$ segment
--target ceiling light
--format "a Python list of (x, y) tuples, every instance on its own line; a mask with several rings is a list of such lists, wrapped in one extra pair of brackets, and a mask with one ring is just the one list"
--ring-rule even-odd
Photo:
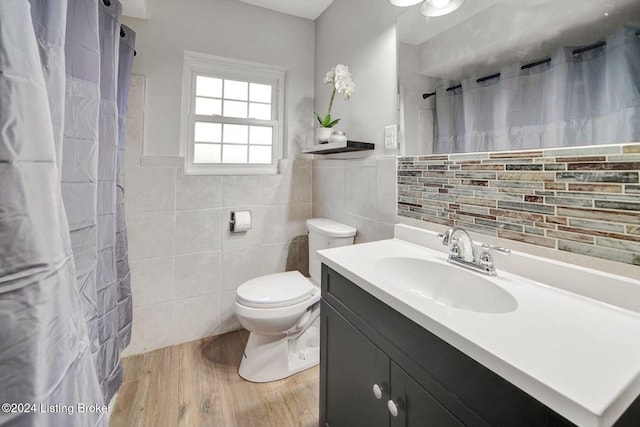
[(400, 7), (406, 7), (415, 5), (422, 2), (421, 13), (426, 16), (431, 17), (442, 16), (452, 12), (459, 8), (464, 2), (464, 0), (388, 0), (392, 5)]
[(421, 7), (421, 13), (428, 17), (433, 17), (442, 16), (450, 13), (458, 9), (464, 2), (464, 0), (425, 0)]

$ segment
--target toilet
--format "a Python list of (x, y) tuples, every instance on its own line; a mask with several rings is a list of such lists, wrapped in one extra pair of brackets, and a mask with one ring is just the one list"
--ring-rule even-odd
[(306, 221), (309, 246), (309, 267), (311, 278), (307, 278), (297, 271), (270, 274), (252, 279), (239, 286), (236, 293), (235, 314), (241, 324), (250, 334), (239, 369), (239, 375), (246, 380), (254, 382), (268, 382), (284, 378), (319, 364), (319, 347), (320, 277), (321, 263), (316, 254), (318, 250), (349, 245), (353, 244), (356, 228), (323, 218), (314, 218)]

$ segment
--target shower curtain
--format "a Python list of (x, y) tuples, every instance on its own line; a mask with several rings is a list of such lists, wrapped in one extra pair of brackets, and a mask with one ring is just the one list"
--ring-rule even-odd
[(1, 0), (0, 5), (0, 405), (0, 425), (33, 426), (93, 426), (106, 424), (105, 407), (122, 382), (119, 352), (129, 343), (131, 328), (131, 299), (121, 187), (118, 179), (124, 147), (124, 116), (136, 34), (118, 23), (122, 5), (116, 0)]
[(526, 149), (567, 146), (622, 143), (640, 140), (640, 32), (638, 28), (624, 27), (605, 39), (606, 45), (580, 52), (570, 47), (561, 48), (548, 62), (522, 69), (521, 64), (515, 64), (500, 70), (500, 77), (478, 82), (475, 77), (464, 80), (460, 89), (447, 90), (443, 87), (436, 91), (436, 106), (438, 135), (433, 152), (442, 153)]

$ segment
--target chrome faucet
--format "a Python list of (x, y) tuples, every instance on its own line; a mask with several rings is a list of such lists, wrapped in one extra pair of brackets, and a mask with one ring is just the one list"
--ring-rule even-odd
[[(442, 236), (442, 244), (449, 247), (450, 253), (450, 258), (453, 254), (456, 258), (460, 258), (466, 262), (474, 262), (473, 241), (469, 233), (461, 227), (454, 227), (448, 229)], [(460, 237), (455, 237), (456, 234), (460, 234)]]
[(449, 247), (449, 254), (448, 261), (489, 275), (497, 275), (496, 271), (491, 253), (493, 251), (504, 254), (510, 254), (510, 250), (502, 247), (493, 246), (486, 243), (481, 245), (482, 252), (476, 257), (476, 252), (474, 249), (474, 243), (469, 233), (464, 229), (460, 227), (451, 227), (444, 233), (438, 235), (444, 245)]

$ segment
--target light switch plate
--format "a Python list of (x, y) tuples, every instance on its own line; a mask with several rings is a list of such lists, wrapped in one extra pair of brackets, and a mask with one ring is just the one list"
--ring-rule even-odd
[(385, 148), (390, 149), (398, 148), (397, 147), (397, 125), (391, 125), (385, 127), (385, 137), (384, 141), (385, 145)]

